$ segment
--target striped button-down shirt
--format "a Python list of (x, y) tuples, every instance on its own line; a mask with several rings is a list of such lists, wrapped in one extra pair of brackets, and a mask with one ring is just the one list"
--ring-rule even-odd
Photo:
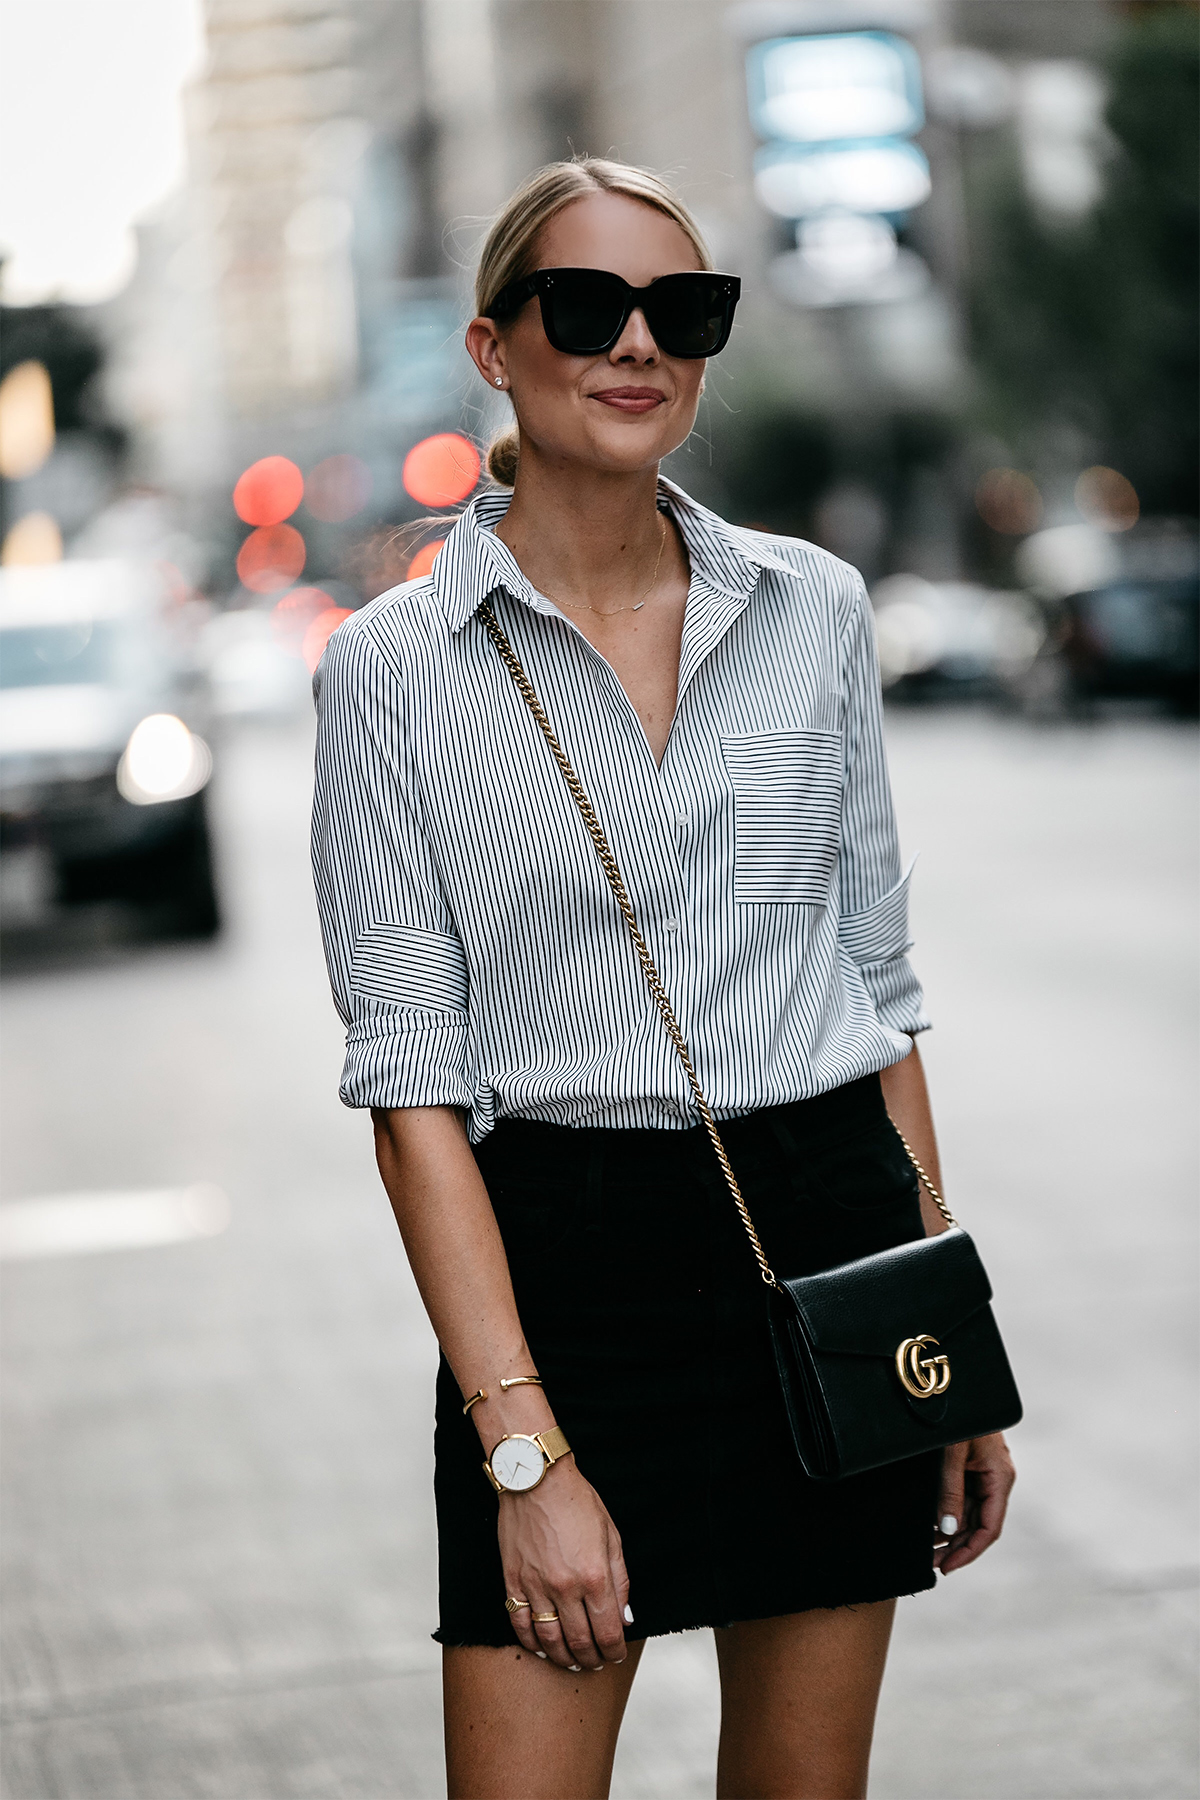
[(335, 1001), (348, 1031), (341, 1097), (349, 1106), (464, 1108), (476, 1142), (503, 1116), (582, 1126), (682, 1128), (697, 1121), (686, 1077), (656, 1011), (594, 849), (546, 744), (476, 614), (489, 597), (605, 829), (714, 1112), (724, 1117), (810, 1096), (899, 1061), (925, 1023), (920, 989), (908, 963), (907, 904), (886, 769), (870, 607), (859, 575), (814, 546), (729, 526), (664, 480), (659, 499), (678, 524), (691, 562), (674, 718), (660, 767), (615, 672), (568, 617), (531, 587), (494, 529), (510, 495), (488, 491), (456, 523), (429, 576), (391, 590), (342, 623), (317, 673), (318, 725), (313, 845), (318, 902)]

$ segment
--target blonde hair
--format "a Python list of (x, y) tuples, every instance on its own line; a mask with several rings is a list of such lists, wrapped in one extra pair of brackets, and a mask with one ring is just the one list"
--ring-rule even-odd
[[(495, 220), (484, 244), (476, 274), (475, 299), (477, 315), (485, 317), (506, 284), (534, 272), (539, 241), (546, 226), (557, 213), (574, 201), (596, 192), (615, 193), (648, 205), (677, 224), (690, 241), (704, 270), (713, 269), (712, 259), (700, 229), (679, 196), (660, 177), (647, 170), (608, 159), (582, 157), (541, 167), (517, 189)], [(491, 443), (486, 460), (488, 473), (499, 485), (512, 486), (516, 478), (519, 443), (518, 431), (510, 426)]]

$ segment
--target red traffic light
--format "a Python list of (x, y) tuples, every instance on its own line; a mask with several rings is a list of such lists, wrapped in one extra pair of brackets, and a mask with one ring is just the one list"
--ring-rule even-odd
[(405, 459), (402, 474), (403, 485), (411, 497), (423, 505), (433, 507), (452, 505), (464, 500), (478, 484), (481, 467), (478, 451), (466, 438), (456, 433), (440, 433), (432, 436), (415, 445)]
[(266, 593), (291, 586), (303, 569), (306, 558), (306, 546), (300, 533), (289, 525), (280, 524), (253, 531), (244, 542), (237, 557), (237, 573), (243, 584), (255, 592)]
[(233, 489), (233, 504), (238, 516), (248, 524), (261, 527), (278, 525), (296, 510), (304, 495), (304, 477), (296, 464), (282, 456), (270, 456), (254, 463), (243, 472)]

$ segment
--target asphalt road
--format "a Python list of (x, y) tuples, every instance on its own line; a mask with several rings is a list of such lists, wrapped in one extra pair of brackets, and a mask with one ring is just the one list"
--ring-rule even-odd
[[(430, 1432), (435, 1350), (371, 1162), (368, 1123), (335, 1100), (341, 1038), (328, 999), (305, 863), (309, 725), (244, 732), (224, 748), (215, 795), (229, 929), (217, 946), (101, 950), (12, 974), (4, 985), (5, 1198), (215, 1185), (230, 1197), (229, 1230), (175, 1244), (14, 1262), (5, 1271), (7, 1356), (4, 1794), (11, 1800), (419, 1800), (442, 1793)], [(895, 715), (890, 739), (905, 848), (922, 852), (915, 887), (916, 954), (937, 1026), (926, 1043), (951, 1197), (985, 1253), (1028, 1412), (1014, 1440), (1021, 1472), (1010, 1533), (983, 1563), (902, 1606), (879, 1724), (875, 1800), (1162, 1800), (1194, 1793), (1195, 1417), (1191, 1323), (1194, 1279), (1194, 732), (1148, 721), (1041, 729), (972, 713)], [(711, 1641), (700, 1633), (650, 1645), (631, 1704), (614, 1791), (623, 1800), (688, 1800), (711, 1792), (718, 1705)]]

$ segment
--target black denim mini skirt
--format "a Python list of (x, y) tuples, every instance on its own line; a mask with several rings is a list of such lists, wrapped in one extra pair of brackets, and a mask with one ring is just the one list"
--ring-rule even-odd
[[(502, 1121), (475, 1150), (504, 1240), (522, 1324), (556, 1418), (620, 1532), (631, 1583), (632, 1638), (890, 1598), (930, 1588), (940, 1451), (836, 1482), (814, 1482), (804, 1475), (789, 1434), (768, 1334), (767, 1292), (705, 1132), (566, 1128), (534, 1122)], [(768, 1257), (788, 1276), (819, 1270), (923, 1235), (916, 1180), (884, 1106), (879, 1078), (873, 1075), (813, 1099), (721, 1122), (722, 1135)], [(513, 1642), (497, 1540), (497, 1498), (483, 1472), (480, 1440), (445, 1361), (438, 1377), (435, 1480), (440, 1576), (439, 1643), (505, 1646)]]

